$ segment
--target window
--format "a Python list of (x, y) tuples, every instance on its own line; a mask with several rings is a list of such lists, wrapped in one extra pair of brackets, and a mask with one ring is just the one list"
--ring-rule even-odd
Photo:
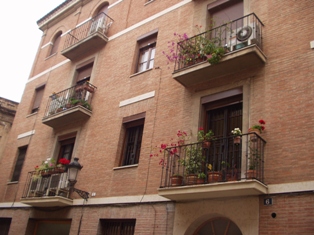
[(76, 83), (79, 83), (83, 81), (84, 80), (88, 80), (90, 79), (93, 67), (93, 62), (89, 63), (88, 63), (76, 69)]
[(0, 218), (0, 235), (8, 235), (9, 233), (10, 226), (11, 222), (11, 218)]
[(136, 221), (136, 219), (100, 219), (100, 231), (96, 234), (103, 235), (133, 235), (134, 233)]
[(213, 165), (214, 170), (219, 169), (219, 166), (222, 161), (226, 163), (228, 171), (233, 174), (236, 174), (240, 172), (241, 164), (241, 145), (234, 146), (231, 132), (234, 128), (238, 128), (242, 129), (243, 112), (242, 111), (243, 107), (242, 102), (242, 89), (238, 88), (202, 98), (201, 102), (203, 105), (203, 119), (202, 126), (204, 127), (205, 131), (212, 130), (217, 138), (213, 143), (211, 147), (209, 161)]
[(58, 47), (60, 43), (61, 39), (62, 32), (58, 32), (55, 36), (53, 42), (53, 44), (51, 48), (49, 56), (54, 54), (57, 53)]
[(141, 72), (153, 68), (155, 55), (156, 45), (157, 34), (154, 30), (154, 32), (149, 35), (151, 36), (146, 36), (146, 35), (142, 37), (138, 40), (139, 50), (139, 55), (138, 59), (137, 68), (136, 72)]
[(17, 181), (19, 180), (20, 176), (24, 161), (26, 155), (27, 147), (26, 145), (25, 147), (18, 148), (18, 156), (15, 165), (13, 173), (11, 180), (12, 182)]
[(60, 148), (59, 150), (57, 162), (58, 162), (59, 159), (64, 158), (70, 161), (71, 161), (73, 151), (76, 137), (75, 138), (76, 133), (72, 133), (67, 135), (59, 137), (59, 144)]
[(33, 104), (31, 112), (32, 113), (38, 112), (40, 106), (40, 102), (41, 103), (44, 92), (44, 88), (45, 86), (43, 85), (41, 86), (36, 88), (35, 91), (35, 97), (33, 103)]
[[(243, 0), (236, 0), (232, 1), (218, 0), (208, 5), (208, 11), (209, 11), (212, 22), (211, 24), (215, 27), (217, 27), (224, 24), (237, 19), (243, 16), (244, 13)], [(239, 27), (242, 25), (236, 25)], [(233, 29), (234, 25), (232, 25)]]
[(56, 235), (54, 234), (63, 235), (68, 235), (70, 234), (71, 220), (38, 220), (30, 219), (28, 223), (27, 229), (28, 233), (26, 234), (43, 235)]
[(125, 132), (125, 135), (123, 147), (123, 154), (121, 160), (121, 164), (119, 164), (123, 166), (128, 165), (138, 164), (139, 160), (143, 131), (144, 127), (145, 113), (140, 114), (129, 117), (125, 118), (124, 117), (123, 124)]

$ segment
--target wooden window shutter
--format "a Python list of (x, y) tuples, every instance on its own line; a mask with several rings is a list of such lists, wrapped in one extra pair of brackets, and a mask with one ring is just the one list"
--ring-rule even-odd
[(84, 66), (78, 69), (77, 70), (77, 76), (76, 81), (78, 82), (84, 79), (85, 78), (90, 77), (92, 72), (93, 67), (93, 63), (91, 63), (89, 64)]
[(34, 101), (33, 103), (32, 112), (34, 112), (38, 111), (38, 110), (40, 106), (41, 101), (44, 93), (44, 86), (38, 88), (34, 91), (36, 92)]

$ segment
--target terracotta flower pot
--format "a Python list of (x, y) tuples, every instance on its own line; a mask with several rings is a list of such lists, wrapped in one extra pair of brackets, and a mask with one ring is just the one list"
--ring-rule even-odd
[(171, 186), (182, 186), (183, 181), (183, 177), (181, 176), (171, 176), (170, 179)]
[(251, 133), (257, 133), (255, 134), (250, 134), (250, 139), (252, 142), (256, 142), (257, 140), (257, 136), (260, 135), (260, 131), (258, 129), (250, 128), (249, 128), (248, 132)]
[(241, 142), (241, 136), (235, 136), (233, 140), (234, 142), (234, 144), (240, 144)]
[(211, 144), (211, 142), (209, 141), (203, 141), (203, 148), (210, 148)]
[(220, 172), (214, 171), (213, 172), (209, 172), (207, 173), (208, 177), (208, 181), (209, 183), (218, 182), (222, 180), (222, 174)]

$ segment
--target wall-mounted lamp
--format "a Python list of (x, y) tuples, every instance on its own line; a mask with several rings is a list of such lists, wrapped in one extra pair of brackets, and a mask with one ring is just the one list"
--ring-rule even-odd
[(70, 192), (73, 191), (77, 192), (81, 197), (87, 201), (89, 197), (89, 193), (85, 191), (84, 191), (74, 188), (75, 183), (76, 185), (77, 180), (76, 180), (78, 172), (83, 168), (78, 161), (79, 160), (78, 158), (74, 158), (74, 160), (67, 166), (68, 170), (68, 179), (70, 188)]

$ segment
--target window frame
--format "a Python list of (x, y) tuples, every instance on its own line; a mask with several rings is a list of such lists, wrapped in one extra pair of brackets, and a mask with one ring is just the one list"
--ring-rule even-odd
[(18, 148), (18, 152), (13, 171), (11, 179), (11, 183), (12, 182), (20, 181), (19, 180), (21, 174), (25, 159), (27, 152), (27, 150), (28, 146), (23, 146)]
[(35, 92), (33, 101), (32, 103), (31, 114), (35, 113), (39, 111), (40, 105), (41, 104), (44, 93), (45, 88), (45, 84), (38, 86), (35, 88)]
[[(122, 151), (120, 159), (119, 166), (128, 166), (138, 164), (139, 162), (144, 131), (145, 119), (146, 112), (128, 117), (123, 118), (123, 129), (124, 135), (123, 140)], [(133, 158), (130, 157), (132, 153), (135, 155)]]
[[(139, 73), (147, 71), (153, 68), (154, 67), (156, 52), (158, 29), (156, 29), (152, 31), (137, 38), (137, 57), (135, 61), (136, 61), (135, 73)], [(146, 61), (141, 61), (142, 56), (144, 52), (148, 52)], [(145, 69), (141, 69), (141, 68), (140, 64), (144, 64), (146, 63)]]

